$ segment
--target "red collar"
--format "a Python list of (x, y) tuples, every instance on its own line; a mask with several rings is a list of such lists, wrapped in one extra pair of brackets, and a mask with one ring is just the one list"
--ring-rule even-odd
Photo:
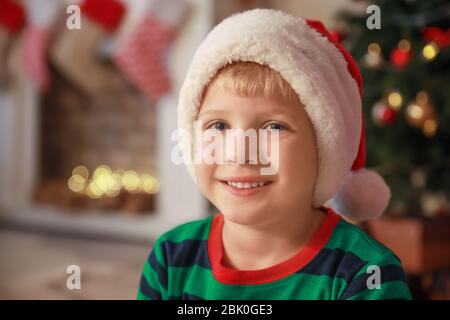
[(223, 254), (222, 233), (224, 220), (222, 212), (215, 215), (211, 223), (211, 227), (208, 239), (208, 253), (211, 264), (213, 275), (215, 279), (225, 284), (258, 284), (275, 281), (285, 277), (299, 270), (304, 267), (314, 258), (327, 242), (331, 236), (334, 228), (341, 219), (331, 208), (321, 207), (320, 209), (326, 213), (326, 217), (319, 228), (304, 247), (296, 254), (287, 260), (267, 268), (256, 270), (238, 270), (226, 267), (222, 263)]

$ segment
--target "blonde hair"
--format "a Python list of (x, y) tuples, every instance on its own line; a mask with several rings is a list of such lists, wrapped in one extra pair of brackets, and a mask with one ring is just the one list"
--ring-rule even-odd
[(232, 90), (240, 96), (249, 97), (255, 97), (260, 96), (268, 98), (280, 98), (287, 103), (299, 104), (300, 100), (297, 94), (291, 86), (278, 72), (267, 66), (252, 62), (239, 61), (228, 64), (221, 68), (211, 80), (203, 93), (202, 100), (202, 104), (209, 88), (214, 85), (226, 90)]

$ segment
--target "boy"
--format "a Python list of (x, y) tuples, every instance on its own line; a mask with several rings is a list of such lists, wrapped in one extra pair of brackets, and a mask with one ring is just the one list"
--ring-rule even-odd
[[(200, 46), (193, 58), (180, 94), (179, 109), (179, 127), (193, 133), (194, 121), (200, 121), (203, 132), (212, 132), (219, 136), (236, 129), (254, 129), (278, 136), (278, 170), (273, 174), (261, 175), (261, 164), (249, 161), (251, 151), (246, 152), (244, 162), (237, 161), (234, 148), (228, 154), (228, 142), (224, 147), (227, 155), (222, 163), (189, 163), (187, 167), (204, 194), (221, 211), (211, 217), (178, 226), (158, 238), (144, 268), (138, 294), (138, 299), (410, 299), (400, 261), (391, 251), (374, 240), (357, 227), (343, 220), (336, 212), (353, 220), (363, 220), (378, 216), (386, 208), (390, 195), (389, 189), (379, 175), (364, 168), (365, 142), (360, 93), (362, 82), (357, 66), (344, 48), (332, 41), (322, 24), (267, 9), (256, 9), (231, 16), (215, 27)], [(183, 140), (183, 150), (194, 150), (192, 144)], [(334, 209), (323, 205), (331, 198)]]

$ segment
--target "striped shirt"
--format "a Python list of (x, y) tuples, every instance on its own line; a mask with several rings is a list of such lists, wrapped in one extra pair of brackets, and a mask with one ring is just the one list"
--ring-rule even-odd
[(257, 270), (242, 270), (232, 269), (222, 264), (223, 250), (222, 242), (223, 214), (219, 213), (203, 219), (183, 224), (167, 232), (158, 238), (144, 266), (137, 296), (138, 299), (239, 299), (284, 300), (313, 299), (412, 299), (405, 281), (405, 276), (399, 260), (391, 251), (369, 236), (358, 227), (348, 223), (342, 219), (330, 208), (321, 207), (326, 216), (319, 228), (308, 242), (293, 257), (268, 268)]

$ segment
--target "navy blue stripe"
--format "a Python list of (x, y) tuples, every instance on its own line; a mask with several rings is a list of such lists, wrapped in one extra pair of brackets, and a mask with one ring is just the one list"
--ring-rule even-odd
[(306, 267), (301, 269), (296, 273), (303, 273), (315, 275), (325, 275), (331, 277), (343, 278), (348, 283), (367, 262), (359, 258), (358, 256), (351, 252), (347, 252), (339, 248), (333, 249), (323, 248)]
[(183, 292), (182, 296), (172, 296), (168, 298), (171, 300), (204, 300), (204, 298), (191, 294), (184, 292)]
[(165, 254), (167, 258), (167, 266), (178, 267), (190, 267), (194, 265), (197, 265), (202, 267), (211, 269), (208, 253), (207, 240), (195, 240), (189, 239), (176, 243), (169, 240), (164, 241), (161, 245)]
[(168, 278), (167, 271), (157, 260), (154, 251), (149, 255), (148, 262), (151, 268), (157, 272), (159, 282), (167, 291), (168, 285)]
[(140, 281), (140, 285), (139, 290), (145, 295), (152, 300), (161, 300), (161, 295), (159, 292), (152, 288), (150, 286), (147, 282), (143, 275)]
[(183, 291), (182, 300), (204, 300), (203, 298), (195, 295), (184, 292)]
[[(367, 279), (374, 273), (363, 273), (357, 277), (352, 281), (350, 283), (340, 298), (341, 299), (347, 299), (355, 295), (368, 289), (367, 284)], [(406, 282), (405, 275), (402, 268), (397, 265), (388, 265), (380, 268), (380, 274), (381, 284), (394, 281), (401, 281)]]

